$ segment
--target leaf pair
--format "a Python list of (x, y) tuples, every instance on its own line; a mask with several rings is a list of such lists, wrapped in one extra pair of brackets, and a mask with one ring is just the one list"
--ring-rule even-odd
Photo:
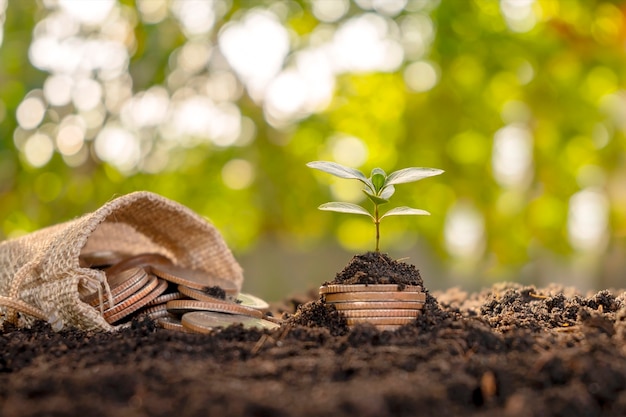
[[(355, 204), (342, 202), (331, 202), (323, 204), (318, 207), (320, 210), (356, 214), (360, 214), (368, 216), (376, 221), (375, 217), (371, 213), (361, 206)], [(383, 218), (388, 216), (399, 215), (430, 215), (429, 211), (402, 206), (391, 209), (381, 216), (379, 216), (379, 221)]]

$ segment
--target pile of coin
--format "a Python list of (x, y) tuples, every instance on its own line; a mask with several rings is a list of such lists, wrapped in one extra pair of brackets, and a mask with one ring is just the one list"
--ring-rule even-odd
[(270, 328), (279, 327), (279, 321), (264, 314), (270, 309), (266, 302), (255, 296), (239, 293), (237, 288), (231, 281), (218, 277), (212, 276), (206, 272), (177, 266), (167, 257), (157, 254), (124, 255), (117, 252), (95, 252), (80, 255), (81, 266), (104, 270), (111, 293), (95, 292), (82, 296), (83, 301), (99, 309), (107, 322), (111, 324), (121, 324), (140, 314), (146, 314), (156, 321), (162, 328), (187, 332), (208, 333), (219, 327), (226, 327), (233, 324), (241, 324), (245, 327)]
[(360, 284), (351, 285), (329, 284), (319, 287), (319, 293), (325, 303), (334, 305), (346, 318), (349, 327), (353, 327), (358, 324), (365, 323), (370, 323), (380, 330), (394, 330), (415, 320), (421, 312), (425, 303), (426, 295), (420, 286), (405, 286), (401, 289), (397, 284), (374, 284), (370, 285)]

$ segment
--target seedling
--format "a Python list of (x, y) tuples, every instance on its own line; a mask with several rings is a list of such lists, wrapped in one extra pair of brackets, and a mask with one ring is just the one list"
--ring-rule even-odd
[(432, 168), (412, 167), (403, 169), (393, 172), (388, 175), (380, 168), (374, 168), (369, 179), (359, 170), (343, 166), (337, 163), (325, 161), (314, 161), (307, 163), (307, 166), (341, 178), (358, 180), (365, 185), (363, 191), (374, 206), (374, 213), (372, 214), (365, 208), (355, 204), (343, 202), (331, 202), (320, 205), (320, 210), (357, 214), (369, 216), (374, 221), (376, 232), (376, 252), (379, 252), (380, 230), (380, 223), (383, 218), (391, 216), (408, 215), (431, 215), (427, 211), (404, 206), (393, 208), (381, 215), (378, 206), (388, 203), (395, 191), (395, 185), (405, 183), (414, 182), (429, 177), (439, 175), (445, 171)]

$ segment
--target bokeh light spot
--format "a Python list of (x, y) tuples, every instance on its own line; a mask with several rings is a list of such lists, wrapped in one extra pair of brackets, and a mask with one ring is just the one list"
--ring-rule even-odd
[(94, 25), (105, 21), (116, 3), (114, 0), (91, 0), (87, 1), (83, 0), (59, 0), (59, 6), (66, 12), (82, 23), (90, 25)]
[(482, 255), (484, 244), (484, 221), (480, 213), (473, 206), (468, 203), (460, 202), (451, 208), (447, 216), (444, 230), (445, 244), (448, 251), (451, 255), (461, 258), (476, 258)]
[(341, 164), (352, 167), (358, 168), (367, 160), (368, 154), (368, 149), (364, 142), (360, 139), (352, 136), (341, 136), (330, 139), (331, 141), (333, 160)]
[(61, 154), (68, 156), (77, 154), (83, 146), (85, 135), (85, 129), (84, 122), (81, 118), (69, 116), (63, 122), (60, 126), (56, 138), (56, 144), (57, 148)]
[(312, 5), (312, 11), (315, 17), (321, 21), (326, 22), (334, 22), (340, 19), (348, 12), (350, 4), (349, 0), (313, 0)]
[(117, 126), (107, 126), (97, 136), (94, 143), (96, 155), (102, 160), (109, 163), (122, 171), (128, 172), (134, 170), (140, 159), (140, 148), (136, 137), (130, 132)]
[(415, 92), (424, 92), (430, 90), (436, 86), (439, 78), (438, 71), (432, 63), (424, 61), (421, 61), (410, 64), (404, 71), (404, 79), (408, 87)]
[(45, 80), (43, 89), (44, 95), (49, 104), (55, 106), (63, 106), (69, 103), (71, 100), (73, 81), (69, 76), (59, 75), (51, 75)]
[(595, 188), (587, 188), (576, 193), (570, 198), (567, 228), (570, 242), (575, 249), (582, 251), (602, 251), (607, 244), (606, 236), (608, 221), (608, 200), (603, 192)]
[(263, 96), (266, 86), (280, 70), (289, 50), (289, 37), (287, 31), (280, 23), (274, 14), (266, 11), (252, 10), (246, 14), (241, 21), (228, 23), (221, 32), (219, 38), (219, 45), (222, 52), (232, 67), (242, 79), (246, 85), (252, 97), (256, 100), (260, 100)]
[(47, 164), (53, 156), (54, 150), (53, 143), (49, 136), (42, 133), (35, 133), (26, 140), (23, 150), (27, 162), (34, 167), (41, 167)]
[(494, 139), (492, 162), (495, 180), (501, 185), (505, 187), (510, 187), (523, 185), (529, 178), (533, 164), (533, 148), (532, 137), (528, 129), (520, 125), (513, 124), (505, 127), (496, 132)]
[(254, 168), (249, 161), (241, 159), (234, 159), (227, 162), (222, 169), (222, 179), (225, 185), (230, 188), (236, 190), (244, 189), (250, 186), (254, 180), (255, 176)]
[(16, 114), (17, 121), (22, 128), (26, 130), (30, 130), (36, 128), (42, 121), (45, 115), (46, 107), (43, 101), (37, 97), (28, 97), (21, 102), (17, 109)]

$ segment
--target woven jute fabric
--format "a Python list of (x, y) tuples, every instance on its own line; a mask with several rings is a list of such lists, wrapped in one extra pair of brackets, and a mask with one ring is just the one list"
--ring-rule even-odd
[[(79, 296), (99, 290), (106, 294), (107, 289), (105, 272), (79, 266), (79, 257), (81, 253), (97, 251), (116, 251), (130, 254), (157, 253), (170, 257), (175, 264), (183, 267), (205, 271), (209, 274), (231, 280), (240, 288), (243, 282), (242, 270), (217, 229), (206, 220), (185, 206), (153, 193), (145, 192), (135, 192), (112, 200), (94, 212), (71, 221), (46, 228), (21, 237), (0, 242), (0, 296), (20, 300), (41, 310), (49, 321), (54, 322), (57, 327), (74, 327), (87, 330), (115, 330), (104, 319), (99, 310), (82, 302)], [(9, 316), (10, 308), (0, 306), (0, 326)], [(28, 325), (33, 319), (27, 315), (21, 315), (17, 325)]]

